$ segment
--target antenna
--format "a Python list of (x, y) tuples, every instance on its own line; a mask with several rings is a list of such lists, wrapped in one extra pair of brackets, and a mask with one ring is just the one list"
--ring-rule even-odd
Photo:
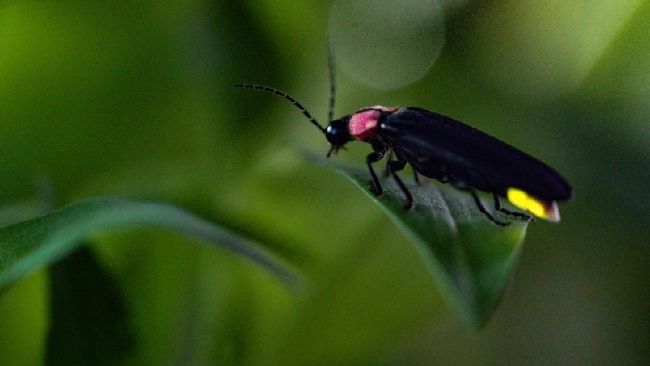
[(328, 31), (327, 40), (328, 63), (329, 77), (329, 81), (330, 91), (329, 98), (328, 119), (328, 123), (332, 123), (335, 106), (336, 87), (336, 83), (334, 51), (332, 41), (332, 37)]
[(294, 98), (288, 94), (278, 89), (266, 86), (259, 85), (253, 84), (237, 84), (233, 87), (240, 88), (246, 88), (268, 92), (278, 95), (288, 100), (302, 112), (309, 120), (313, 124), (326, 135), (326, 129), (310, 114), (308, 110), (304, 107)]

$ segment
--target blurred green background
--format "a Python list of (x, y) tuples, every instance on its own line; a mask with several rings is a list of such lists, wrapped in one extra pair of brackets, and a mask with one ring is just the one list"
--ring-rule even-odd
[[(3, 0), (0, 4), (0, 195), (4, 206), (34, 198), (38, 180), (50, 181), (60, 205), (90, 196), (107, 195), (173, 202), (253, 238), (302, 269), (310, 279), (310, 286), (294, 293), (251, 264), (225, 252), (188, 244), (189, 239), (153, 230), (102, 235), (92, 248), (124, 294), (136, 343), (123, 362), (134, 365), (191, 364), (272, 365), (467, 364), (645, 364), (650, 360), (650, 0), (409, 1), (403, 7), (430, 5), (415, 21), (389, 1), (363, 1), (330, 20), (331, 1), (55, 1)], [(324, 121), (327, 96), (326, 35), (329, 27), (336, 42), (340, 61), (337, 116), (371, 104), (420, 106), (463, 120), (538, 157), (562, 172), (575, 187), (575, 200), (562, 206), (562, 224), (531, 224), (517, 271), (499, 309), (484, 330), (468, 331), (445, 304), (417, 252), (377, 207), (342, 177), (306, 163), (299, 151), (303, 146), (326, 153), (328, 147), (320, 134), (289, 104), (274, 97), (230, 87), (239, 81), (273, 85), (291, 93)], [(47, 270), (26, 277), (0, 298), (0, 365), (35, 365), (44, 363), (50, 292)], [(368, 146), (352, 146), (336, 158), (360, 164)], [(394, 14), (394, 19), (367, 21), (370, 14)]]

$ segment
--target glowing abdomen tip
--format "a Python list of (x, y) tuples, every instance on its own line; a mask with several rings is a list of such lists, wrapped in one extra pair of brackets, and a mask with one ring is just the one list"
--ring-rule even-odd
[(517, 188), (509, 188), (507, 191), (507, 199), (515, 206), (531, 213), (535, 216), (552, 222), (560, 222), (560, 216), (558, 207), (555, 201), (547, 202), (540, 200)]

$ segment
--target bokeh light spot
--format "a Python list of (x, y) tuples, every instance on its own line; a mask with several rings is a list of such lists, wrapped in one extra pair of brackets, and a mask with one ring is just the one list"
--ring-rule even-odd
[(439, 56), (444, 43), (444, 28), (441, 3), (436, 0), (422, 1), (408, 0), (404, 1), (368, 0), (344, 1), (339, 0), (334, 2), (330, 13), (329, 32), (335, 48), (337, 64), (347, 76), (367, 87), (385, 90), (398, 88), (416, 81), (423, 77), (435, 62)]

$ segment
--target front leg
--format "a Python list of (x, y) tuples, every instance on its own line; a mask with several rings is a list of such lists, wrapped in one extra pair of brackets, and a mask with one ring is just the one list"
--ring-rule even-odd
[(368, 155), (366, 158), (366, 163), (373, 181), (371, 183), (370, 191), (377, 196), (381, 195), (383, 193), (383, 189), (375, 172), (372, 166), (372, 164), (382, 159), (384, 155), (384, 151), (378, 151), (376, 150)]

